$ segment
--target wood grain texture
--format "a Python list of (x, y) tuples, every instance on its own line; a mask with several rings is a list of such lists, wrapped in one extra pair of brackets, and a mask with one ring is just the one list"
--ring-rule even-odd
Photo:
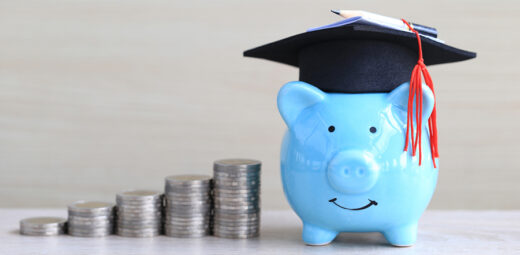
[(146, 1), (142, 0), (26, 1), (2, 0), (0, 7), (0, 207), (62, 206), (77, 199), (111, 199), (117, 191), (129, 188), (162, 188), (164, 176), (180, 173), (211, 173), (212, 160), (229, 157), (252, 157), (263, 161), (263, 208), (288, 208), (279, 178), (279, 148), (285, 127), (276, 110), (276, 94), (281, 85), (297, 78), (297, 70), (290, 67), (242, 57), (243, 50), (297, 33), (318, 25), (337, 21), (338, 17), (329, 12), (330, 8), (362, 9), (397, 17), (404, 17), (420, 24), (436, 26), (442, 38), (454, 46), (477, 51), (478, 59), (457, 64), (436, 66), (430, 69), (437, 89), (441, 162), (439, 184), (430, 208), (503, 209), (520, 209), (519, 163), (520, 91), (518, 77), (520, 5), (517, 1), (364, 1), (238, 1)]
[(209, 237), (189, 239), (161, 236), (153, 238), (128, 238), (116, 236), (110, 236), (106, 238), (85, 238), (68, 236), (38, 237), (22, 236), (18, 234), (18, 221), (23, 218), (45, 215), (66, 217), (66, 210), (24, 209), (0, 209), (0, 239), (0, 252), (7, 254), (112, 254), (146, 254), (150, 255), (157, 254), (318, 254), (459, 254), (520, 254), (520, 211), (427, 211), (419, 223), (418, 240), (413, 247), (399, 248), (389, 245), (380, 233), (342, 233), (328, 246), (306, 246), (301, 240), (301, 223), (293, 211), (266, 211), (262, 212), (261, 234), (259, 238), (238, 240)]

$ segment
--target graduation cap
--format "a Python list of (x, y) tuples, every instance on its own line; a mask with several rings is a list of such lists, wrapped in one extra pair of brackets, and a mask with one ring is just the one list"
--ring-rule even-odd
[[(421, 90), (421, 72), (429, 88), (433, 91), (433, 84), (425, 66), (469, 60), (476, 57), (476, 53), (449, 46), (437, 38), (437, 29), (410, 23), (404, 20), (395, 19), (365, 12), (354, 12), (360, 14), (329, 25), (311, 29), (305, 32), (255, 48), (245, 51), (244, 56), (264, 59), (299, 67), (299, 80), (313, 85), (326, 92), (345, 93), (366, 93), (389, 92), (398, 86), (406, 82), (410, 82), (410, 90)], [(428, 121), (433, 158), (438, 158), (436, 120), (436, 113), (435, 108)], [(412, 128), (411, 137), (414, 156), (417, 146), (417, 139), (420, 145), (420, 132), (414, 137), (411, 119), (415, 93), (410, 93), (408, 108), (408, 129)], [(405, 151), (407, 150), (409, 138), (407, 134)], [(420, 117), (416, 121), (416, 125), (421, 123)], [(422, 92), (416, 95), (422, 96)]]

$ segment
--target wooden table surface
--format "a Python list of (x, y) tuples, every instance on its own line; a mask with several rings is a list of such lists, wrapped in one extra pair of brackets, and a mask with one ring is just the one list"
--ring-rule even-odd
[(47, 216), (66, 216), (66, 211), (57, 209), (0, 209), (0, 254), (7, 254), (163, 254), (355, 254), (520, 254), (520, 211), (426, 211), (420, 223), (418, 240), (415, 246), (407, 248), (390, 247), (379, 233), (356, 234), (346, 233), (341, 234), (329, 246), (313, 247), (304, 245), (300, 239), (301, 225), (297, 216), (291, 211), (266, 211), (262, 213), (262, 222), (261, 237), (247, 240), (234, 240), (211, 237), (192, 239), (181, 239), (162, 236), (142, 239), (113, 236), (102, 238), (84, 238), (68, 236), (42, 237), (21, 236), (18, 232), (19, 220), (26, 217)]

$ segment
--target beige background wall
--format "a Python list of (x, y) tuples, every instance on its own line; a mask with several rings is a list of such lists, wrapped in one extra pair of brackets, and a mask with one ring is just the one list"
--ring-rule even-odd
[(130, 0), (40, 1), (2, 1), (0, 5), (0, 207), (59, 207), (78, 199), (112, 200), (116, 191), (137, 187), (162, 189), (164, 175), (185, 173), (211, 173), (212, 160), (225, 157), (252, 157), (263, 161), (263, 208), (289, 208), (282, 193), (278, 163), (279, 145), (285, 128), (275, 106), (277, 89), (286, 82), (297, 79), (297, 70), (287, 66), (241, 57), (243, 50), (303, 31), (309, 27), (335, 22), (339, 18), (329, 13), (330, 8), (363, 9), (397, 17), (404, 17), (421, 24), (436, 26), (444, 40), (455, 46), (478, 51), (478, 60), (430, 68), (437, 89), (440, 136), (441, 166), (439, 184), (430, 208), (453, 209), (520, 209), (520, 189), (519, 140), (520, 121), (519, 46), (520, 4), (516, 1), (298, 1), (143, 1)]

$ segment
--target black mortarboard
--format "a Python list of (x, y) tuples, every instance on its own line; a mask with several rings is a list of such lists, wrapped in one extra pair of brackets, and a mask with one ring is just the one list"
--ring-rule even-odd
[[(327, 92), (358, 93), (383, 92), (389, 92), (399, 85), (410, 80), (412, 71), (418, 59), (418, 45), (416, 35), (411, 32), (399, 30), (368, 24), (351, 23), (347, 25), (310, 31), (299, 34), (255, 48), (244, 52), (244, 56), (249, 57), (261, 58), (299, 67), (300, 71), (300, 80), (313, 85)], [(454, 48), (432, 37), (421, 35), (423, 57), (425, 65), (431, 65), (461, 61), (476, 57), (476, 53)]]

